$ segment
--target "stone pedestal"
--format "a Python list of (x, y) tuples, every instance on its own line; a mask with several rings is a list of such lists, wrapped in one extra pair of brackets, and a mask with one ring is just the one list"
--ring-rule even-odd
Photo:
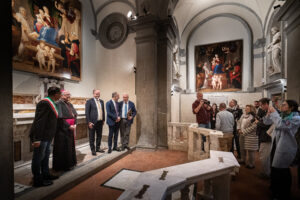
[[(209, 158), (209, 151), (212, 150), (220, 150), (219, 138), (223, 138), (223, 133), (220, 131), (216, 131), (211, 129), (201, 128), (196, 124), (191, 124), (189, 127), (188, 132), (189, 130), (188, 137), (188, 160), (191, 161), (201, 160)], [(207, 141), (203, 141), (203, 137), (205, 137)]]
[(140, 137), (138, 140), (137, 147), (148, 148), (167, 147), (167, 122), (170, 121), (170, 102), (172, 58), (172, 47), (171, 42), (175, 36), (173, 22), (172, 20), (161, 20), (157, 17), (152, 15), (146, 15), (129, 22), (129, 26), (136, 32), (136, 39), (135, 37), (137, 51), (136, 62), (136, 97), (138, 114), (137, 117), (137, 133)]

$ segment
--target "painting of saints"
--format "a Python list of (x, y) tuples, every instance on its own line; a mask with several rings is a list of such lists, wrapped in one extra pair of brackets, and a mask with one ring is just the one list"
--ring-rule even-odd
[(81, 80), (81, 57), (80, 53), (81, 45), (81, 3), (77, 0), (12, 0), (12, 9), (13, 13), (12, 18), (12, 28), (13, 42), (13, 68), (17, 70), (35, 73), (40, 75), (63, 78), (79, 81)]
[(196, 67), (196, 91), (209, 92), (227, 92), (237, 91), (242, 89), (242, 64), (243, 40), (235, 40), (233, 41), (229, 41), (210, 44), (202, 45), (195, 46), (195, 63), (198, 63)]

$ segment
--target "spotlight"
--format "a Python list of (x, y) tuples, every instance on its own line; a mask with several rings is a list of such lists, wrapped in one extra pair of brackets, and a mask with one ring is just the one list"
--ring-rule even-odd
[(134, 73), (136, 73), (136, 67), (134, 65)]
[(129, 11), (127, 15), (127, 18), (130, 18), (128, 19), (132, 18), (132, 11)]

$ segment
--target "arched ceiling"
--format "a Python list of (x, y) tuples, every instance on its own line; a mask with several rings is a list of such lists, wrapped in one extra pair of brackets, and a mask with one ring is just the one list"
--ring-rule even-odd
[[(214, 15), (220, 13), (231, 13), (239, 16), (251, 25), (252, 22), (252, 28), (255, 29), (259, 28), (261, 30), (253, 30), (253, 32), (258, 31), (263, 32), (266, 25), (269, 14), (272, 10), (274, 4), (283, 4), (285, 1), (267, 0), (179, 0), (176, 6), (173, 14), (177, 22), (178, 27), (180, 35), (186, 34), (185, 31), (191, 31), (191, 24), (195, 24), (198, 20), (200, 22), (211, 15)], [(204, 18), (198, 17), (202, 14)]]

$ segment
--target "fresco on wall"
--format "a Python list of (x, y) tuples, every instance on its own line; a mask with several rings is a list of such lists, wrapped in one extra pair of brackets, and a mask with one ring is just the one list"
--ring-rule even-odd
[(217, 92), (236, 91), (241, 90), (242, 86), (242, 70), (243, 40), (236, 40), (234, 41), (230, 41), (211, 44), (195, 46), (196, 88), (197, 91), (208, 92)]
[(48, 76), (81, 81), (81, 58), (80, 54), (81, 44), (81, 3), (77, 0), (12, 0), (12, 39), (13, 69), (23, 71), (35, 73), (41, 76)]

